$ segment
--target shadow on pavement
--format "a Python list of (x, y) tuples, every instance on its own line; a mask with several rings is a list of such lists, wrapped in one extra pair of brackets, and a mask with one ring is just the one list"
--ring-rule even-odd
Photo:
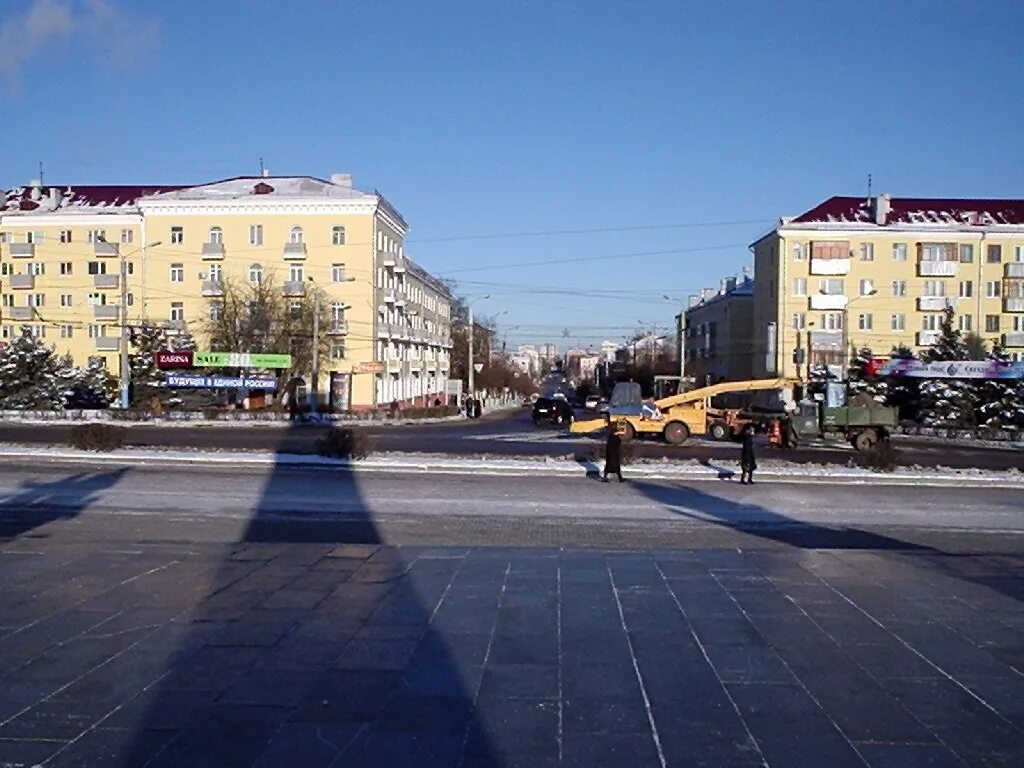
[[(134, 661), (156, 681), (112, 716), (107, 726), (128, 728), (120, 743), (109, 731), (104, 766), (267, 768), (274, 766), (442, 766), (475, 765), (503, 765), (492, 755), (487, 731), (475, 721), (475, 702), (501, 593), (505, 563), (474, 562), (465, 551), (384, 547), (368, 508), (352, 504), (361, 498), (357, 476), (343, 471), (304, 472), (279, 461), (267, 476), (260, 499), (235, 543), (215, 551), (197, 584), (184, 583), (165, 608), (179, 611), (151, 642), (141, 644)], [(317, 485), (327, 486), (347, 503), (344, 522), (290, 513), (289, 501), (317, 491)], [(280, 438), (282, 447), (294, 444), (296, 435), (309, 427), (296, 425)], [(189, 549), (188, 532), (183, 531), (183, 550)]]
[(16, 493), (0, 499), (0, 539), (14, 539), (51, 522), (73, 518), (87, 510), (102, 492), (115, 486), (130, 470), (125, 467), (107, 472), (80, 473), (52, 482), (28, 482)]

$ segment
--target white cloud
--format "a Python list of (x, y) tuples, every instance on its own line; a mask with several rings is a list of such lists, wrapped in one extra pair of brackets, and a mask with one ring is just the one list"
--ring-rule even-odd
[(155, 20), (135, 17), (127, 13), (109, 0), (30, 0), (23, 5), (27, 10), (0, 20), (0, 82), (4, 82), (12, 89), (16, 89), (20, 73), (32, 61), (49, 52), (64, 50), (66, 46), (81, 43), (88, 52), (104, 63), (119, 69), (128, 69), (134, 66), (157, 46), (159, 39), (159, 27)]

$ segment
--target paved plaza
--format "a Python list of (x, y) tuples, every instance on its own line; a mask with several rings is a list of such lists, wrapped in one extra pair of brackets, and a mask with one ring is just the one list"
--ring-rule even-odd
[(284, 766), (674, 766), (732, 768), (811, 766), (891, 768), (1024, 766), (1024, 558), (1011, 554), (948, 555), (912, 547), (903, 550), (779, 547), (621, 551), (570, 548), (406, 547), (299, 540), (283, 528), (283, 541), (191, 542), (146, 539), (144, 526), (125, 539), (98, 539), (64, 521), (11, 529), (0, 552), (0, 765), (257, 767)]

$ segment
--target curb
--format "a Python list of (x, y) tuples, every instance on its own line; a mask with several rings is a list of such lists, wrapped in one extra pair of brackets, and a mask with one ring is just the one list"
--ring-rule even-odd
[[(584, 478), (601, 470), (595, 462), (537, 461), (460, 458), (428, 458), (398, 454), (354, 460), (295, 454), (164, 451), (125, 449), (109, 453), (99, 453), (60, 448), (42, 449), (0, 445), (0, 461), (33, 459), (61, 463), (90, 464), (127, 464), (152, 467), (192, 466), (226, 468), (287, 466), (292, 468), (384, 473), (476, 474), (496, 476)], [(924, 483), (935, 486), (946, 486), (987, 488), (997, 481), (1001, 487), (1024, 487), (1024, 475), (1015, 476), (1004, 473), (989, 473), (979, 470), (969, 474), (930, 472), (906, 472), (878, 473), (851, 468), (821, 469), (764, 467), (758, 473), (758, 482), (805, 484), (881, 485), (906, 486)], [(717, 482), (730, 482), (738, 478), (738, 471), (730, 467), (698, 465), (649, 466), (628, 464), (625, 474), (633, 479)]]

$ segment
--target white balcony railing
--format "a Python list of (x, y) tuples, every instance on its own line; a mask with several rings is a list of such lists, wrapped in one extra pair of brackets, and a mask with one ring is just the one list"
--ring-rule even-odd
[(1003, 301), (1003, 308), (1005, 312), (1024, 312), (1024, 298), (1016, 297), (1006, 297)]
[(215, 242), (207, 242), (202, 244), (202, 258), (207, 260), (216, 259), (223, 259), (225, 251), (223, 243)]
[(837, 347), (841, 348), (843, 344), (843, 333), (841, 330), (837, 331), (819, 331), (810, 331), (810, 345), (814, 348), (820, 349), (825, 348)]
[(119, 248), (117, 243), (112, 243), (96, 240), (98, 241), (94, 241), (94, 253), (95, 257), (113, 258), (118, 256), (119, 252)]
[(35, 315), (33, 307), (24, 307), (11, 307), (6, 310), (6, 315), (8, 319), (18, 321), (25, 321), (32, 320)]
[(920, 276), (933, 277), (949, 277), (956, 276), (958, 272), (959, 263), (955, 261), (922, 261), (918, 263), (918, 273)]
[(1024, 278), (1024, 262), (1009, 262), (1004, 265), (1004, 277), (1009, 278)]
[(1018, 332), (1009, 332), (1004, 334), (1002, 343), (1004, 347), (1024, 347), (1024, 331), (1020, 331)]
[(834, 310), (841, 310), (845, 309), (849, 301), (845, 295), (837, 294), (812, 294), (810, 297), (810, 308), (813, 310), (823, 310), (827, 311)]
[(98, 305), (94, 307), (94, 318), (99, 321), (116, 321), (119, 316), (119, 308), (115, 305)]
[(119, 348), (119, 338), (111, 336), (101, 336), (96, 339), (96, 346), (98, 351), (117, 351)]
[(850, 258), (840, 259), (824, 259), (820, 258), (816, 259), (812, 258), (810, 261), (810, 266), (809, 270), (811, 275), (845, 275), (849, 273), (851, 264)]
[(10, 256), (13, 258), (30, 258), (34, 256), (35, 252), (35, 243), (9, 243)]
[(306, 283), (302, 281), (287, 281), (283, 283), (282, 290), (283, 295), (287, 297), (300, 297), (305, 295), (306, 291)]
[(919, 346), (930, 346), (936, 343), (939, 339), (941, 335), (941, 331), (919, 331), (916, 336), (917, 344)]
[(16, 274), (9, 277), (9, 287), (12, 289), (34, 289), (35, 285), (35, 276), (31, 274)]
[(224, 295), (225, 289), (223, 281), (219, 280), (206, 280), (202, 282), (201, 290), (204, 297), (220, 297)]
[(297, 243), (289, 242), (284, 245), (283, 256), (286, 260), (305, 259), (306, 257), (306, 247), (305, 243)]
[(328, 326), (326, 333), (328, 335), (339, 336), (348, 334), (349, 328), (347, 320), (332, 320)]
[(119, 275), (115, 274), (100, 274), (94, 276), (94, 287), (98, 289), (107, 289), (107, 290), (119, 288)]
[(956, 307), (957, 299), (953, 297), (937, 296), (923, 296), (917, 298), (917, 307), (919, 311), (943, 311), (948, 307)]

